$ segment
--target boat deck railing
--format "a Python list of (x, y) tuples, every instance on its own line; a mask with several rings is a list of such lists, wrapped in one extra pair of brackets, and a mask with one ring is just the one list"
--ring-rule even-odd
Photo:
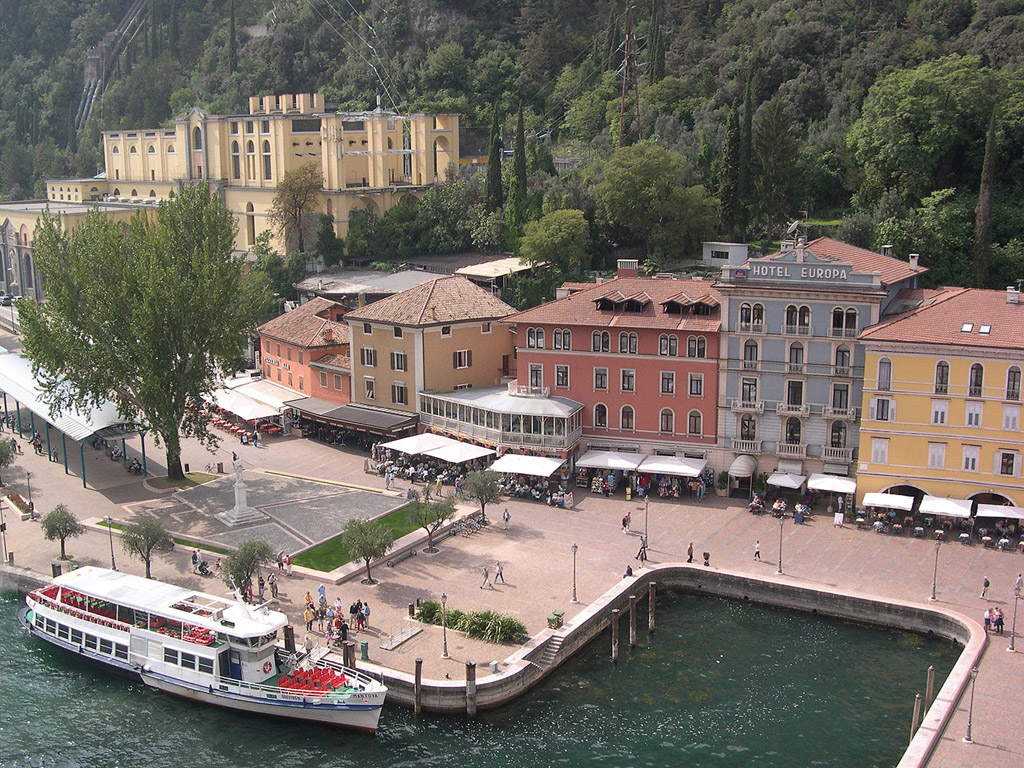
[(30, 597), (39, 603), (59, 612), (87, 621), (91, 623), (126, 632), (131, 631), (131, 626), (124, 622), (77, 608), (47, 596), (38, 589), (30, 593)]

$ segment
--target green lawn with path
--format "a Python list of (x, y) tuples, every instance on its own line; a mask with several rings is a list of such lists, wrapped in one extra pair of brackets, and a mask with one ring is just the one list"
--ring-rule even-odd
[[(305, 551), (293, 558), (293, 564), (325, 572), (329, 572), (352, 561), (352, 555), (343, 544), (341, 534)], [(376, 519), (392, 533), (396, 541), (420, 527), (416, 521), (410, 519), (410, 506), (406, 505)]]

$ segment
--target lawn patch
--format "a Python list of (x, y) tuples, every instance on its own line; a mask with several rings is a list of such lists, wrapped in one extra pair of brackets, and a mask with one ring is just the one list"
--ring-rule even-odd
[[(352, 561), (352, 554), (343, 546), (340, 534), (294, 557), (293, 564), (320, 571), (329, 572)], [(420, 527), (417, 521), (410, 520), (409, 505), (405, 505), (375, 520), (391, 531), (396, 540), (416, 530)]]

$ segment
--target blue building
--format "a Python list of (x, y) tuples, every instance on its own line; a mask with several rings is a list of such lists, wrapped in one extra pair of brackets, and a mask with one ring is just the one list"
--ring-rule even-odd
[(741, 488), (753, 473), (778, 471), (806, 475), (816, 471), (847, 475), (856, 457), (865, 353), (857, 338), (862, 329), (877, 322), (887, 312), (900, 311), (896, 297), (901, 289), (917, 287), (919, 276), (928, 270), (919, 267), (916, 254), (907, 262), (892, 257), (890, 253), (877, 253), (823, 237), (808, 243), (803, 238), (783, 244), (781, 252), (748, 260), (744, 265), (723, 267), (721, 280), (715, 286), (722, 295), (722, 328), (719, 394), (719, 446), (723, 454), (715, 465), (728, 468)]

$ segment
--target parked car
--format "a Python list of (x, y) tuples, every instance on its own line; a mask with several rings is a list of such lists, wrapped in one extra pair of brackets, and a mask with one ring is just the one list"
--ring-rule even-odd
[(0, 306), (12, 306), (13, 297), (4, 291), (0, 291)]

